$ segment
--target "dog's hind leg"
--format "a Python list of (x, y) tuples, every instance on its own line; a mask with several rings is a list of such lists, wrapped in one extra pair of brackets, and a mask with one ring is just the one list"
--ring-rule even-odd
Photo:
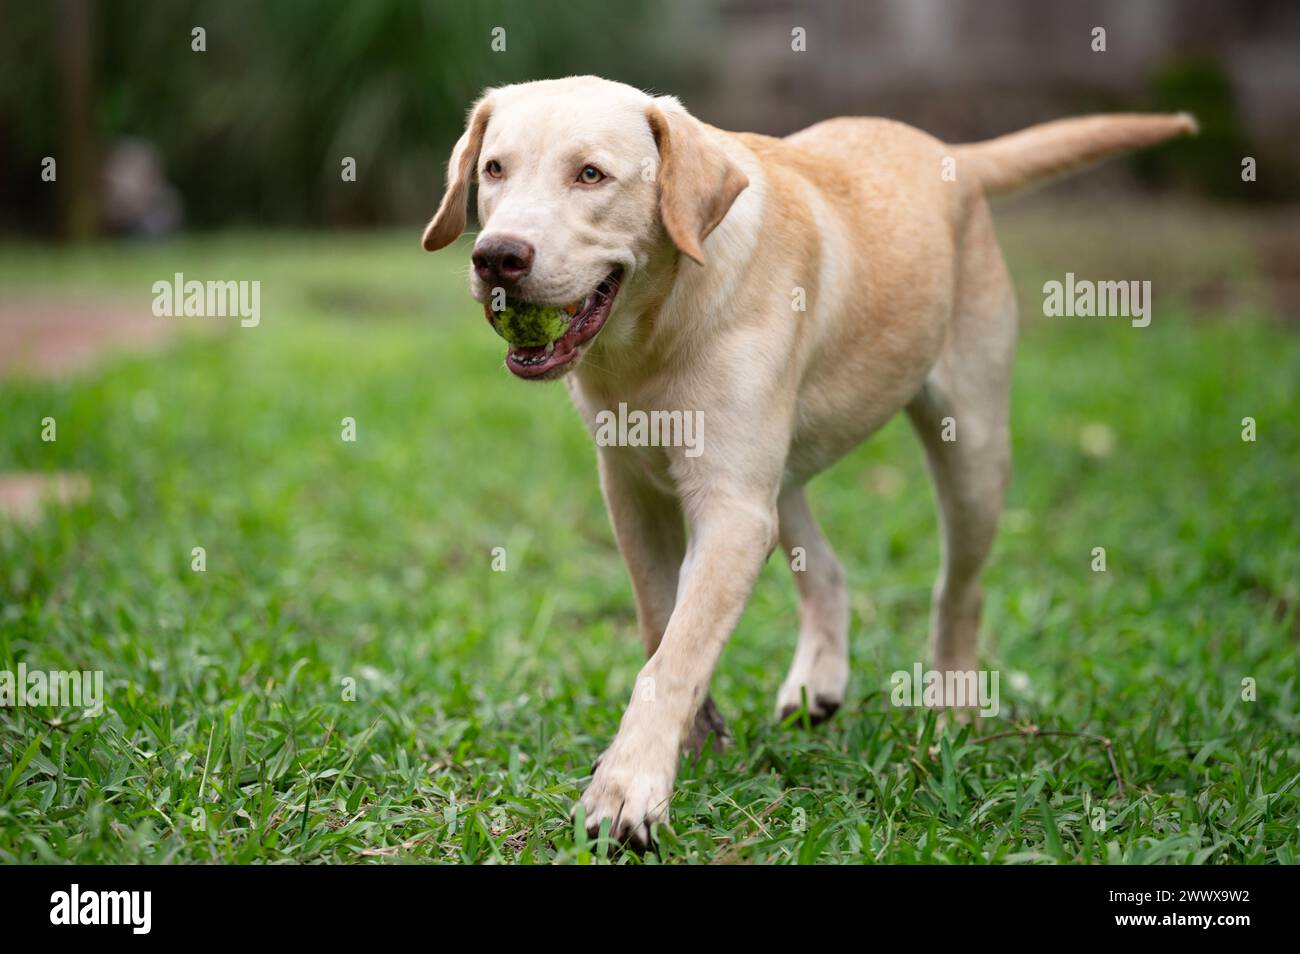
[(924, 446), (939, 508), (943, 563), (933, 594), (931, 634), (931, 666), (940, 672), (977, 672), (977, 637), (983, 599), (979, 576), (993, 545), (1005, 491), (1010, 475), (1009, 396), (1017, 323), (1014, 293), (985, 206), (974, 210), (965, 239), (955, 315), (949, 338), (918, 396), (908, 405), (907, 412)]
[(778, 500), (779, 536), (781, 547), (791, 564), (799, 599), (800, 629), (797, 647), (791, 667), (778, 693), (776, 707), (778, 718), (783, 719), (802, 708), (805, 697), (811, 723), (815, 724), (829, 718), (843, 702), (849, 674), (848, 657), (849, 603), (844, 573), (840, 564), (812, 514), (803, 487), (786, 489)]

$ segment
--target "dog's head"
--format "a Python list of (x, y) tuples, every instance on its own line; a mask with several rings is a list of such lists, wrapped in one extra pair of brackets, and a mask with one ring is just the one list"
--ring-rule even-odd
[(703, 266), (702, 244), (747, 184), (747, 179), (699, 123), (672, 97), (653, 97), (631, 87), (591, 76), (518, 84), (487, 91), (471, 109), (466, 129), (451, 153), (446, 193), (423, 235), (424, 248), (433, 252), (453, 242), (466, 228), (469, 183), (477, 182), (479, 232), (471, 257), (471, 294), (488, 309), (502, 307), (504, 299), (567, 309), (572, 316), (564, 336), (550, 346), (510, 348), (505, 364), (516, 376), (532, 379), (555, 378), (571, 370), (618, 308), (621, 290), (635, 284), (667, 245)]

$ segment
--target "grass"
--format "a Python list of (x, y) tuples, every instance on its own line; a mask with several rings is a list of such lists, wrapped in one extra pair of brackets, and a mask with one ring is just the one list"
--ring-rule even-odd
[[(421, 258), (413, 236), (221, 236), (161, 247), (98, 248), (72, 254), (15, 246), (0, 256), (0, 283), (27, 293), (92, 294), (148, 307), (148, 285), (171, 275), (263, 279), (261, 327), (187, 338), (165, 354), (117, 359), (68, 381), (0, 381), (0, 468), (89, 473), (94, 495), (29, 527), (0, 524), (0, 668), (104, 670), (108, 704), (101, 718), (63, 709), (0, 709), (0, 862), (20, 862), (935, 862), (1295, 863), (1300, 852), (1300, 689), (1297, 685), (1297, 383), (1300, 339), (1257, 304), (1207, 315), (1188, 301), (1157, 298), (1153, 326), (1035, 318), (1035, 285), (1093, 255), (1089, 234), (1121, 263), (1142, 241), (1140, 225), (1066, 235), (1057, 254), (1011, 214), (1004, 229), (1027, 315), (1013, 400), (1017, 472), (987, 581), (984, 662), (1002, 673), (1002, 718), (940, 734), (931, 715), (889, 706), (889, 674), (922, 660), (937, 546), (934, 510), (916, 442), (899, 420), (812, 484), (811, 498), (852, 579), (854, 678), (846, 708), (812, 733), (773, 722), (772, 700), (793, 648), (797, 617), (788, 570), (772, 559), (715, 675), (714, 694), (737, 739), (731, 749), (683, 766), (659, 854), (639, 858), (587, 840), (567, 819), (596, 755), (612, 736), (641, 660), (629, 586), (602, 509), (590, 443), (560, 386), (527, 387), (501, 370), (502, 349), (462, 290), (457, 253)], [(1249, 285), (1249, 260), (1224, 249), (1203, 255)], [(43, 416), (57, 418), (58, 442), (38, 439)], [(1259, 441), (1241, 441), (1242, 417), (1257, 419)], [(358, 441), (341, 441), (341, 418), (356, 418)], [(1107, 572), (1089, 569), (1095, 546), (1107, 548)], [(206, 572), (190, 570), (194, 546), (206, 548)], [(492, 572), (492, 548), (505, 547), (506, 572)]]

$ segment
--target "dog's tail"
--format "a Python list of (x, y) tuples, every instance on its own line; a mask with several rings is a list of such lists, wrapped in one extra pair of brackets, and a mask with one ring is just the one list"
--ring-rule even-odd
[(1198, 133), (1197, 121), (1188, 113), (1173, 114), (1116, 114), (1091, 116), (1054, 121), (986, 141), (954, 146), (958, 169), (970, 169), (988, 194), (1007, 193), (1067, 174), (1122, 153), (1151, 146), (1183, 134)]

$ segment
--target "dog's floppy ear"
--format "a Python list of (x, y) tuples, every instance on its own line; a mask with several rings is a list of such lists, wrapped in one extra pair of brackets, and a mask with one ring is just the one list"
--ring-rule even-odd
[(425, 250), (435, 251), (448, 245), (461, 235), (466, 226), (469, 185), (474, 177), (485, 130), (491, 114), (490, 89), (472, 106), (465, 130), (453, 149), (448, 167), (447, 186), (438, 209), (423, 233), (422, 243)]
[(705, 264), (701, 243), (724, 218), (737, 197), (750, 184), (746, 176), (707, 135), (702, 123), (692, 117), (673, 100), (668, 100), (664, 110), (652, 103), (647, 109), (647, 116), (659, 153), (659, 199), (660, 213), (666, 232), (680, 251), (699, 264)]

